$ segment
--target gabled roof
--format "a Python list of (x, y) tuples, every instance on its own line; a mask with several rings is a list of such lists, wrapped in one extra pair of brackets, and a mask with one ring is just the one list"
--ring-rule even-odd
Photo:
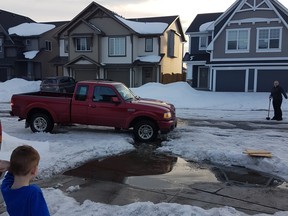
[(63, 33), (62, 32), (67, 30), (71, 28), (80, 22), (81, 22), (84, 20), (90, 19), (88, 18), (92, 16), (99, 10), (102, 10), (112, 18), (119, 22), (121, 22), (114, 16), (116, 15), (120, 17), (122, 17), (121, 16), (95, 2), (92, 2), (76, 16), (64, 27), (57, 33), (59, 34)]
[(65, 66), (66, 67), (71, 65), (77, 62), (82, 60), (90, 62), (90, 63), (95, 65), (97, 66), (101, 66), (100, 63), (99, 63), (88, 57), (84, 55), (81, 55), (77, 57), (69, 62), (66, 63)]
[(248, 0), (238, 0), (229, 8), (216, 20), (214, 25), (215, 27), (214, 32), (214, 36), (215, 36), (210, 44), (207, 49), (209, 49), (209, 50), (213, 49), (213, 44), (214, 42), (235, 14), (237, 12), (242, 11), (240, 10), (252, 11), (252, 12), (258, 9), (265, 10), (270, 8), (275, 10), (275, 11), (278, 15), (280, 20), (284, 21), (284, 25), (288, 26), (287, 20), (286, 22), (285, 19), (288, 19), (288, 13), (287, 9), (276, 0), (266, 0), (258, 1), (258, 5), (252, 5), (248, 3), (247, 4)]
[(188, 28), (186, 34), (200, 33), (200, 28), (203, 24), (208, 23), (213, 21), (213, 33), (214, 37), (207, 49), (212, 50), (214, 42), (229, 22), (235, 14), (237, 12), (240, 10), (254, 11), (258, 9), (263, 9), (261, 10), (270, 9), (274, 9), (278, 16), (280, 20), (282, 20), (288, 29), (288, 11), (286, 7), (282, 5), (279, 1), (275, 0), (258, 0), (256, 5), (252, 5), (248, 3), (248, 0), (238, 0), (233, 3), (225, 12), (221, 13), (216, 13), (198, 14)]
[(287, 23), (288, 23), (288, 12), (286, 7), (284, 6), (279, 2), (275, 0), (276, 1), (271, 1), (271, 2), (275, 8)]
[(207, 23), (212, 21), (216, 21), (223, 13), (207, 13), (203, 14), (198, 14), (192, 22), (186, 31), (186, 35), (187, 34), (194, 32), (199, 32), (199, 29), (202, 24)]
[[(121, 25), (128, 29), (131, 33), (139, 35), (159, 35), (163, 34), (166, 29), (174, 22), (177, 22), (181, 36), (183, 41), (185, 41), (185, 36), (183, 32), (179, 17), (180, 16), (171, 16), (143, 18), (126, 19), (114, 12), (94, 2), (92, 2), (83, 10), (75, 17), (63, 28), (58, 33), (58, 35), (65, 31), (71, 29), (80, 22), (84, 22), (86, 24), (91, 27), (87, 21), (97, 13), (97, 12), (102, 11), (108, 16), (113, 19)], [(148, 33), (148, 29), (153, 29), (152, 33)], [(139, 28), (143, 30), (139, 32)], [(158, 31), (154, 31), (157, 27)], [(139, 24), (137, 27), (137, 23)]]
[(10, 27), (13, 27), (23, 23), (34, 23), (36, 22), (28, 17), (12, 13), (7, 11), (1, 10), (0, 11), (0, 24), (7, 33)]
[(164, 23), (168, 24), (168, 27), (166, 29), (172, 24), (176, 21), (179, 27), (179, 30), (183, 41), (186, 41), (185, 37), (180, 20), (179, 16), (175, 15), (174, 16), (170, 16), (154, 17), (139, 18), (135, 18), (127, 19), (128, 20), (142, 22), (148, 22), (152, 23), (156, 22), (160, 23)]

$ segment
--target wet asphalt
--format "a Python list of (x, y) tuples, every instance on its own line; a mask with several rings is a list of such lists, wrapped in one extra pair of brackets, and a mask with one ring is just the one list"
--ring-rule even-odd
[[(159, 203), (163, 202), (185, 204), (201, 207), (205, 209), (227, 206), (233, 207), (238, 210), (250, 214), (264, 213), (271, 214), (280, 211), (288, 211), (288, 184), (279, 178), (265, 173), (261, 173), (241, 167), (226, 167), (208, 164), (196, 164), (175, 156), (157, 153), (155, 150), (162, 140), (158, 141), (155, 145), (137, 144), (135, 151), (102, 160), (94, 160), (74, 169), (48, 179), (36, 181), (39, 186), (44, 188), (51, 187), (60, 189), (69, 196), (81, 203), (88, 199), (95, 202), (99, 202), (114, 205), (124, 205), (136, 202), (144, 202), (149, 201), (155, 203)], [(178, 124), (186, 124), (197, 127), (201, 126), (217, 127), (221, 129), (235, 128), (247, 130), (275, 128), (276, 123), (279, 127), (280, 122), (251, 122), (229, 121), (229, 124), (223, 124), (223, 121), (216, 121), (193, 119), (180, 119)], [(1, 198), (0, 201), (0, 213), (6, 210)], [(79, 190), (70, 191), (69, 186), (80, 186)], [(2, 112), (0, 116), (6, 117), (6, 112)], [(283, 130), (288, 127), (283, 123)]]
[[(200, 207), (207, 209), (218, 207), (229, 206), (251, 215), (261, 213), (273, 214), (280, 211), (288, 211), (288, 184), (282, 179), (268, 174), (246, 169), (245, 167), (226, 167), (213, 164), (197, 164), (172, 155), (168, 155), (156, 152), (157, 145), (161, 145), (161, 140), (154, 145), (137, 144), (135, 151), (102, 160), (93, 160), (77, 168), (71, 170), (47, 180), (37, 182), (43, 187), (57, 187), (81, 203), (88, 199), (94, 201), (114, 205), (124, 205), (136, 202), (144, 202), (149, 201), (155, 203), (162, 203), (160, 202), (186, 204)], [(227, 129), (240, 128), (244, 130), (269, 129), (285, 130), (287, 123), (266, 121), (260, 122), (253, 122), (231, 121), (227, 124), (223, 124), (223, 121), (211, 121), (195, 119), (180, 119), (178, 123), (199, 127), (206, 126)], [(69, 191), (69, 187), (79, 185), (80, 189), (73, 192)]]

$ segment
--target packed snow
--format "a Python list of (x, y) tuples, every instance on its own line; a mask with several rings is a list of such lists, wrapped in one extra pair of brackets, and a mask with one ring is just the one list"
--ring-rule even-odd
[[(239, 165), (269, 173), (288, 180), (288, 160), (287, 156), (288, 146), (287, 130), (288, 118), (287, 100), (284, 100), (282, 107), (284, 120), (279, 124), (274, 124), (278, 129), (283, 127), (283, 131), (270, 129), (265, 130), (261, 129), (261, 133), (236, 128), (229, 130), (222, 130), (216, 127), (196, 127), (191, 130), (182, 130), (180, 129), (192, 127), (188, 125), (179, 125), (172, 133), (177, 134), (177, 139), (168, 138), (157, 151), (170, 153), (190, 161), (200, 162), (204, 160), (225, 165)], [(76, 126), (62, 133), (49, 134), (43, 133), (33, 133), (28, 129), (24, 129), (24, 121), (18, 122), (16, 118), (8, 118), (2, 117), (3, 137), (2, 147), (0, 153), (0, 158), (8, 160), (14, 148), (24, 144), (30, 145), (37, 149), (42, 157), (39, 166), (39, 178), (48, 178), (64, 171), (78, 166), (92, 159), (99, 158), (104, 158), (133, 150), (132, 139), (131, 135), (127, 133), (113, 133), (112, 129), (103, 128), (97, 129), (97, 133), (93, 132), (94, 128), (90, 126)], [(266, 121), (267, 111), (269, 103), (269, 93), (247, 93), (215, 92), (198, 91), (192, 88), (185, 82), (178, 82), (169, 84), (149, 83), (131, 90), (139, 97), (159, 99), (175, 104), (178, 117), (185, 119), (219, 120), (220, 124), (229, 124), (230, 120), (240, 121), (261, 122)], [(43, 188), (44, 195), (48, 205), (51, 215), (166, 215), (223, 215), (227, 216), (238, 215), (247, 215), (230, 207), (215, 208), (207, 210), (193, 206), (168, 203), (153, 204), (152, 202), (138, 202), (123, 206), (109, 205), (86, 200), (83, 204), (68, 196), (69, 192), (82, 189), (78, 184), (68, 189), (67, 194), (58, 189), (50, 188)], [(9, 104), (11, 96), (16, 93), (30, 92), (39, 90), (40, 81), (28, 81), (21, 79), (13, 79), (0, 84), (0, 110), (9, 110)], [(242, 153), (246, 149), (263, 149), (272, 152), (273, 157), (257, 159), (251, 158)], [(285, 216), (288, 212), (277, 212), (276, 216)], [(66, 130), (61, 128), (57, 130)]]
[(40, 52), (37, 50), (33, 50), (35, 51), (31, 51), (25, 52), (23, 53), (26, 59), (32, 59)]
[(8, 29), (9, 35), (15, 34), (19, 36), (37, 36), (42, 34), (56, 27), (52, 24), (30, 23), (22, 23), (22, 24), (12, 27)]
[(138, 60), (142, 62), (148, 62), (155, 63), (160, 61), (161, 60), (161, 56), (153, 55), (150, 55), (146, 56), (140, 56), (135, 59)]
[(121, 21), (123, 23), (128, 26), (136, 32), (142, 34), (162, 34), (164, 31), (168, 26), (168, 24), (167, 23), (155, 22), (138, 22), (125, 19), (116, 15), (114, 16)]

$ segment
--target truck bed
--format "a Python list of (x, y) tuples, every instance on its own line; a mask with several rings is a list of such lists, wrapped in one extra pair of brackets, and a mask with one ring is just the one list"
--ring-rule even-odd
[(19, 94), (18, 95), (34, 96), (47, 97), (55, 97), (59, 98), (57, 97), (71, 98), (73, 97), (73, 93), (64, 93), (52, 92), (48, 92), (38, 91), (36, 92), (31, 92)]
[[(19, 116), (20, 119), (26, 119), (30, 112), (34, 109), (40, 109), (49, 111), (52, 116), (55, 123), (61, 122), (62, 123), (69, 123), (71, 119), (70, 120), (70, 115), (71, 101), (74, 94), (68, 93), (44, 92), (39, 91), (37, 92), (32, 92), (13, 95), (11, 99), (11, 104), (12, 108), (11, 115)], [(31, 110), (28, 112), (26, 111)]]

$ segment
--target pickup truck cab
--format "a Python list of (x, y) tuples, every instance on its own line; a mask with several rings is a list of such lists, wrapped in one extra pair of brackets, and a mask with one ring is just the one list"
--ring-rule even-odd
[(92, 80), (90, 81), (81, 81), (77, 83), (73, 94), (46, 92), (35, 92), (13, 95), (11, 99), (11, 107), (12, 111), (9, 113), (13, 116), (18, 116), (20, 120), (26, 119), (26, 127), (30, 127), (33, 132), (50, 132), (54, 129), (54, 124), (79, 124), (105, 126), (127, 130), (132, 128), (135, 139), (142, 142), (149, 142), (155, 140), (159, 132), (163, 133), (167, 133), (175, 128), (177, 124), (177, 120), (174, 106), (165, 102), (157, 100), (140, 98), (134, 95), (132, 91), (123, 84), (119, 82)]

